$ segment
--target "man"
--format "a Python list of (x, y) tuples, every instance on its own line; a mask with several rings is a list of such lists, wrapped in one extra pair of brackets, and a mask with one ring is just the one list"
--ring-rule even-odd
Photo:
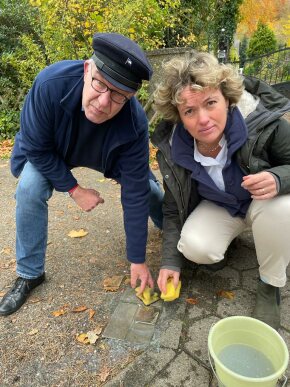
[(141, 86), (143, 80), (149, 80), (152, 74), (152, 69), (142, 49), (134, 42), (122, 35), (111, 33), (98, 33), (93, 36), (93, 57), (85, 61), (73, 60), (61, 61), (46, 68), (38, 74), (33, 85), (26, 98), (21, 115), (21, 130), (17, 133), (11, 160), (11, 169), (14, 176), (21, 176), (16, 192), (16, 270), (18, 277), (14, 285), (3, 298), (0, 304), (0, 315), (8, 315), (17, 311), (26, 300), (32, 290), (45, 280), (45, 257), (47, 241), (48, 215), (47, 202), (54, 190), (65, 192), (85, 211), (90, 211), (105, 201), (95, 189), (80, 186), (71, 171), (75, 167), (82, 166), (97, 170), (120, 183), (126, 238), (127, 256), (131, 264), (131, 285), (135, 288), (137, 279), (141, 281), (141, 291), (148, 285), (153, 288), (153, 280), (145, 261), (145, 256), (149, 207), (156, 212), (150, 214), (156, 225), (160, 227), (160, 202), (162, 195), (148, 166), (148, 124), (144, 111), (134, 95)]

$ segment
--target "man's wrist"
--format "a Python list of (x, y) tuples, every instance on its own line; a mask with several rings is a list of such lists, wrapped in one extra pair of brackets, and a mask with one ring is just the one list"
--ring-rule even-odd
[(76, 185), (68, 191), (68, 194), (71, 198), (74, 192), (79, 186), (79, 184)]

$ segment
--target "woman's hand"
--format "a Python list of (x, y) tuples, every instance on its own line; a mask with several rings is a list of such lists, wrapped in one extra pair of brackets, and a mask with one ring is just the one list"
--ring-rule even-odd
[(161, 269), (159, 273), (159, 276), (157, 282), (159, 288), (162, 293), (166, 294), (166, 290), (167, 290), (166, 286), (168, 278), (173, 278), (173, 284), (175, 288), (176, 289), (178, 285), (180, 274), (180, 272), (172, 270), (166, 269)]
[(250, 192), (252, 199), (260, 200), (269, 199), (274, 197), (278, 194), (276, 180), (272, 173), (266, 171), (255, 174), (249, 175), (243, 177), (243, 182), (241, 185), (242, 187)]

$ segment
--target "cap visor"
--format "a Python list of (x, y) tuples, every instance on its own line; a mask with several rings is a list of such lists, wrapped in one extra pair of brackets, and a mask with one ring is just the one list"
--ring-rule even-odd
[(103, 71), (101, 70), (100, 70), (97, 66), (98, 70), (103, 77), (114, 86), (121, 90), (129, 92), (134, 92), (134, 93), (138, 90), (134, 89), (133, 89), (123, 84), (122, 84), (111, 77)]

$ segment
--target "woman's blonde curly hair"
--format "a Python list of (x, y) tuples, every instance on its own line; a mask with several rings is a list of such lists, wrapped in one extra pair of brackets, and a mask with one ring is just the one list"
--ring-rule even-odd
[(180, 122), (179, 113), (176, 106), (181, 103), (180, 94), (186, 86), (190, 86), (194, 90), (200, 91), (206, 88), (220, 89), (225, 99), (229, 100), (229, 105), (235, 105), (239, 100), (244, 89), (242, 78), (230, 64), (220, 64), (216, 58), (211, 54), (203, 52), (194, 52), (183, 57), (176, 57), (167, 62), (163, 63), (162, 82), (158, 85), (154, 95), (154, 109), (161, 114), (164, 119), (174, 122)]

